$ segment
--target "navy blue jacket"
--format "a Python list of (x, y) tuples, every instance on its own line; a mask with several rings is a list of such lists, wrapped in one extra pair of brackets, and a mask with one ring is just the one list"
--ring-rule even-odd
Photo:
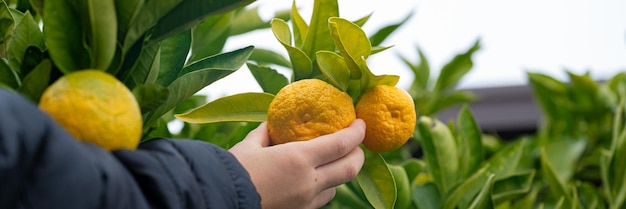
[(206, 142), (178, 139), (157, 139), (141, 144), (137, 150), (120, 150), (108, 152), (92, 144), (79, 142), (73, 138), (49, 117), (38, 109), (35, 105), (16, 94), (0, 88), (0, 208), (21, 208), (110, 209), (177, 208), (185, 209), (202, 208), (228, 209), (233, 208), (260, 208), (260, 198), (246, 171), (231, 153), (225, 150)]

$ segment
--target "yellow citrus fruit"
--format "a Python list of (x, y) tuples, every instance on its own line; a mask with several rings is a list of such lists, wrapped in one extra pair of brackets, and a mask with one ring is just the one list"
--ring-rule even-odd
[(93, 143), (107, 150), (124, 149), (134, 149), (138, 146), (142, 130), (142, 120), (139, 106), (134, 96), (125, 85), (111, 75), (99, 70), (81, 70), (62, 76), (45, 90), (39, 103), (39, 107), (50, 115), (73, 136), (79, 140)]
[(404, 90), (393, 86), (379, 85), (365, 93), (358, 102), (356, 108), (357, 118), (363, 119), (366, 124), (366, 132), (363, 144), (370, 150), (378, 153), (390, 151), (398, 148), (405, 144), (412, 135), (416, 124), (416, 117), (414, 104), (410, 95)]
[(275, 144), (280, 144), (295, 141), (300, 141), (309, 140), (324, 135), (333, 133), (350, 125), (356, 118), (355, 110), (352, 99), (348, 94), (321, 80), (317, 79), (304, 79), (291, 83), (280, 90), (270, 104), (267, 114), (267, 123), (271, 140)]

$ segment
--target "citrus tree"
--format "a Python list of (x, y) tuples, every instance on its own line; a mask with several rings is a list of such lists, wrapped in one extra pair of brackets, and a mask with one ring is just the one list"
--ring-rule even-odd
[[(322, 80), (348, 95), (355, 106), (367, 92), (379, 86), (395, 86), (398, 80), (397, 75), (374, 75), (367, 65), (367, 58), (391, 48), (380, 44), (408, 19), (388, 25), (369, 35), (361, 29), (371, 16), (350, 20), (340, 17), (337, 0), (314, 0), (312, 16), (307, 21), (300, 14), (294, 2), (290, 10), (276, 12), (275, 18), (268, 22), (261, 19), (255, 8), (246, 7), (252, 0), (182, 0), (160, 1), (122, 0), (64, 0), (54, 1), (32, 0), (4, 0), (0, 7), (0, 86), (19, 93), (39, 104), (45, 89), (64, 75), (87, 69), (94, 69), (112, 75), (133, 92), (141, 111), (143, 141), (156, 137), (191, 138), (209, 141), (225, 148), (231, 147), (262, 121), (267, 120), (267, 110), (279, 91), (289, 84), (306, 79)], [(626, 175), (626, 132), (624, 128), (626, 75), (621, 73), (604, 83), (597, 83), (587, 74), (582, 75), (570, 74), (569, 81), (563, 82), (542, 74), (529, 73), (528, 78), (543, 113), (543, 119), (537, 133), (508, 141), (482, 133), (469, 107), (461, 108), (455, 121), (443, 122), (436, 119), (437, 113), (446, 108), (476, 100), (470, 92), (456, 90), (456, 84), (473, 68), (472, 55), (481, 48), (478, 40), (471, 48), (455, 56), (434, 75), (422, 50), (418, 49), (418, 59), (414, 61), (406, 57), (399, 57), (416, 76), (408, 91), (413, 99), (417, 119), (413, 134), (407, 143), (395, 150), (378, 153), (365, 148), (365, 164), (355, 180), (337, 187), (336, 198), (325, 208), (625, 208), (626, 190), (623, 186)], [(207, 97), (196, 92), (239, 69), (245, 64), (264, 91), (230, 95), (213, 99), (207, 103)], [(265, 28), (275, 36), (278, 44), (285, 49), (281, 52), (250, 47), (224, 52), (222, 47), (230, 37)], [(178, 134), (170, 131), (166, 125), (176, 118), (186, 121)], [(287, 77), (276, 70), (277, 66), (291, 69), (291, 77)]]
[[(386, 37), (403, 24), (406, 19), (396, 24), (388, 26), (369, 36), (360, 28), (368, 21), (369, 16), (351, 21), (340, 17), (337, 0), (319, 0), (314, 2), (312, 16), (308, 22), (300, 15), (295, 4), (292, 5), (290, 24), (282, 19), (272, 19), (271, 24), (271, 31), (287, 53), (292, 73), (290, 79), (279, 73), (269, 65), (252, 62), (246, 64), (265, 93), (243, 93), (220, 98), (195, 108), (182, 114), (176, 114), (177, 118), (190, 123), (212, 123), (226, 121), (240, 121), (259, 122), (267, 120), (266, 114), (274, 95), (289, 84), (312, 78), (326, 81), (350, 96), (356, 105), (366, 93), (379, 86), (395, 86), (399, 77), (395, 75), (376, 75), (371, 72), (367, 64), (367, 57), (383, 52), (390, 47), (378, 46)], [(362, 170), (354, 181), (338, 187), (337, 197), (333, 203), (338, 207), (344, 206), (364, 208), (417, 208), (416, 202), (428, 204), (424, 201), (412, 201), (413, 198), (423, 194), (437, 194), (427, 190), (420, 191), (413, 188), (413, 183), (422, 170), (434, 169), (436, 165), (443, 164), (448, 168), (456, 166), (451, 162), (458, 162), (463, 157), (470, 156), (476, 161), (460, 178), (447, 179), (443, 194), (436, 197), (442, 201), (431, 199), (439, 203), (448, 202), (448, 208), (491, 201), (490, 190), (494, 180), (487, 181), (488, 174), (485, 167), (475, 174), (482, 162), (480, 150), (465, 153), (461, 156), (447, 146), (441, 149), (455, 155), (437, 154), (445, 157), (444, 161), (439, 161), (431, 167), (425, 168), (425, 162), (401, 155), (403, 149), (383, 154), (366, 150), (366, 159)], [(414, 95), (431, 95), (438, 99), (418, 96), (415, 104), (402, 104), (406, 106), (413, 106), (424, 101), (437, 101), (431, 107), (445, 104), (452, 105), (468, 101), (473, 98), (469, 93), (454, 91), (454, 86), (462, 76), (471, 69), (471, 54), (478, 49), (478, 43), (466, 53), (458, 56), (445, 67), (435, 89), (431, 90), (424, 85), (414, 84), (417, 88), (412, 89)], [(471, 138), (467, 139), (475, 147), (480, 144), (481, 133), (467, 110), (464, 115), (463, 124)], [(415, 69), (416, 74), (428, 78), (428, 66)], [(420, 122), (424, 127), (430, 127), (436, 122), (424, 117)], [(456, 188), (460, 182), (470, 177), (474, 179), (462, 187)], [(440, 171), (448, 176), (455, 176), (458, 170)], [(446, 138), (447, 144), (451, 146), (454, 139)], [(433, 114), (442, 109), (431, 109), (428, 114)], [(431, 132), (429, 128), (423, 130), (417, 129), (421, 133)], [(429, 137), (431, 144), (440, 142)], [(476, 196), (479, 191), (485, 195)], [(376, 127), (376, 123), (367, 126)], [(449, 132), (444, 136), (452, 136)]]
[(69, 0), (53, 1), (1, 1), (0, 6), (1, 35), (0, 42), (0, 86), (19, 92), (38, 104), (42, 93), (48, 86), (64, 74), (86, 69), (94, 69), (106, 72), (114, 76), (132, 90), (140, 106), (143, 117), (143, 139), (148, 140), (154, 131), (163, 130), (164, 124), (161, 117), (206, 86), (238, 70), (251, 57), (272, 57), (272, 51), (255, 51), (253, 45), (229, 52), (221, 52), (228, 37), (269, 26), (258, 16), (256, 8), (245, 8), (252, 0), (207, 1), (199, 0), (151, 1), (130, 0), (80, 1)]

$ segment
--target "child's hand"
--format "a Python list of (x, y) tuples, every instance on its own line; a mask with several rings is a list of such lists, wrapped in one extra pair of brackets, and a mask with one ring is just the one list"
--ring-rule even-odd
[(270, 141), (266, 124), (264, 123), (250, 133), (244, 140), (233, 147), (230, 151), (248, 171), (255, 186), (262, 199), (262, 208), (318, 208), (329, 202), (335, 196), (335, 187), (351, 180), (358, 174), (364, 162), (364, 154), (359, 146), (364, 138), (365, 130), (365, 123), (357, 118), (350, 126), (335, 133), (323, 136), (307, 141), (287, 143), (269, 147)]

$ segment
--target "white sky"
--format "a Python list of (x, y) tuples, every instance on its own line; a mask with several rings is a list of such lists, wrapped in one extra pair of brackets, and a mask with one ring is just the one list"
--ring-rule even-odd
[[(526, 71), (542, 72), (564, 80), (566, 69), (579, 73), (590, 71), (593, 77), (598, 79), (609, 78), (617, 72), (626, 70), (626, 0), (604, 0), (600, 1), (584, 0), (526, 0), (522, 1), (490, 0), (339, 0), (340, 16), (353, 21), (373, 12), (372, 16), (363, 29), (369, 34), (392, 22), (398, 22), (411, 12), (415, 12), (414, 17), (382, 45), (395, 45), (392, 49), (374, 55), (368, 59), (368, 64), (375, 74), (396, 74), (401, 76), (399, 87), (407, 88), (414, 78), (398, 57), (398, 53), (413, 60), (417, 60), (416, 46), (420, 47), (427, 57), (431, 66), (431, 75), (437, 75), (439, 69), (455, 55), (468, 49), (480, 37), (482, 47), (474, 56), (474, 67), (461, 83), (459, 88), (474, 88), (525, 84), (527, 82)], [(244, 92), (257, 92), (262, 91), (249, 71), (245, 67), (208, 87), (201, 92), (209, 94), (212, 98)], [(287, 54), (268, 29), (232, 38), (227, 43), (226, 50), (233, 50), (249, 45), (254, 45), (259, 48), (270, 49)], [(259, 0), (251, 5), (258, 6), (263, 18), (269, 19), (276, 10), (290, 8), (292, 0)], [(297, 4), (305, 20), (309, 19), (314, 0), (298, 0)]]

